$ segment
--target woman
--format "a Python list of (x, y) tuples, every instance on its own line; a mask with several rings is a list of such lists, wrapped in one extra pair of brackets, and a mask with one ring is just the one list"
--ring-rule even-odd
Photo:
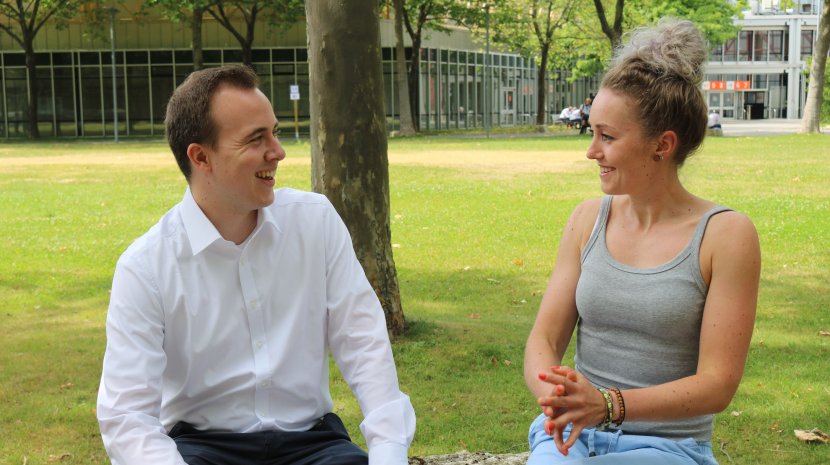
[[(699, 31), (690, 21), (664, 20), (653, 28), (636, 31), (625, 48), (619, 50), (593, 102), (591, 122), (594, 132), (586, 157), (597, 162), (604, 198), (586, 201), (575, 208), (563, 233), (556, 264), (526, 346), (525, 379), (543, 412), (530, 427), (531, 465), (565, 462), (624, 465), (716, 463), (710, 447), (714, 413), (727, 408), (741, 380), (754, 322), (760, 269), (760, 250), (756, 231), (749, 218), (689, 193), (679, 181), (678, 170), (704, 140), (708, 111), (700, 89), (707, 48)], [(575, 327), (577, 331), (575, 369), (559, 366)]]

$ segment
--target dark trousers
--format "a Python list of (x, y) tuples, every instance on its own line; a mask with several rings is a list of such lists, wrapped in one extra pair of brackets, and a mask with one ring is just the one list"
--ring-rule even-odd
[(340, 418), (333, 413), (328, 413), (311, 430), (298, 432), (270, 431), (251, 433), (233, 433), (213, 431), (201, 431), (184, 422), (177, 423), (169, 433), (176, 443), (179, 451), (185, 461), (190, 465), (367, 465), (369, 456), (352, 442)]

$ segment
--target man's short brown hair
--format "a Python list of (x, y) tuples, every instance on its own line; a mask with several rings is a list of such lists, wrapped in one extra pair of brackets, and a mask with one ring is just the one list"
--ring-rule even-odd
[(215, 143), (215, 124), (210, 113), (210, 105), (212, 97), (223, 84), (243, 89), (252, 89), (258, 86), (259, 80), (253, 69), (243, 65), (228, 65), (220, 67), (201, 70), (191, 73), (181, 85), (176, 88), (168, 103), (165, 118), (165, 130), (168, 143), (185, 178), (190, 181), (191, 168), (187, 152), (188, 146), (192, 143), (211, 145)]

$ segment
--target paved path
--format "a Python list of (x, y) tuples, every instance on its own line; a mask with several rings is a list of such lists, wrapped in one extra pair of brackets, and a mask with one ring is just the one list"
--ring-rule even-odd
[[(748, 136), (777, 135), (794, 134), (798, 132), (801, 124), (801, 120), (783, 119), (766, 119), (764, 120), (727, 120), (722, 123), (724, 136)], [(829, 133), (828, 128), (823, 128), (823, 134)]]

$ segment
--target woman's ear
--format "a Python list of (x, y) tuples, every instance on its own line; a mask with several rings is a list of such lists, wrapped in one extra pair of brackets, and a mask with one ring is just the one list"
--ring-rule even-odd
[(671, 130), (668, 130), (659, 135), (656, 141), (657, 143), (656, 154), (662, 158), (669, 158), (673, 156), (678, 146), (678, 137), (677, 133)]

